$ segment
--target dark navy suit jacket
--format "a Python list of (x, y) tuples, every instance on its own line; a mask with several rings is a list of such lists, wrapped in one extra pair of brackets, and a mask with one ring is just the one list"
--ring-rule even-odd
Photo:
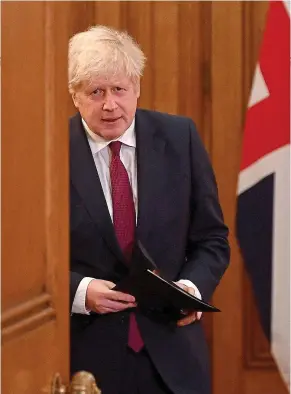
[[(224, 223), (219, 203), (215, 178), (207, 155), (193, 122), (187, 118), (138, 109), (136, 113), (136, 122), (138, 198), (138, 214), (136, 236), (146, 248), (165, 277), (170, 280), (189, 279), (198, 287), (204, 300), (209, 300), (229, 263), (228, 229)], [(88, 276), (118, 282), (129, 272), (117, 240), (98, 176), (79, 113), (70, 120), (70, 214), (71, 306), (78, 286), (83, 277)], [(210, 394), (210, 379), (207, 346), (201, 322), (178, 328), (174, 325), (161, 323), (137, 311), (137, 319), (148, 352), (160, 374), (171, 390), (178, 394)], [(71, 372), (86, 370), (93, 373), (104, 394), (118, 394), (127, 342), (129, 311), (102, 315), (95, 314), (90, 316), (73, 314), (71, 318)]]

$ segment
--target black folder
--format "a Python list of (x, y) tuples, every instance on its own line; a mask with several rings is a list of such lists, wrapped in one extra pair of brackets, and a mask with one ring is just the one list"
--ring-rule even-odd
[(184, 316), (184, 311), (220, 312), (219, 309), (192, 295), (182, 289), (173, 282), (167, 280), (159, 274), (156, 265), (140, 241), (138, 241), (135, 247), (129, 275), (119, 282), (114, 289), (120, 291), (133, 295), (135, 297), (139, 307), (142, 311), (151, 314), (162, 315), (170, 320), (177, 320)]

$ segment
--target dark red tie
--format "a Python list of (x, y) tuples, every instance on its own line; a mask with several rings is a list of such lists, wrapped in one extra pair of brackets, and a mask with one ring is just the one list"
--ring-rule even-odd
[[(113, 221), (115, 232), (121, 248), (125, 256), (126, 260), (130, 263), (134, 241), (136, 224), (135, 210), (131, 185), (130, 184), (128, 174), (120, 158), (121, 142), (116, 141), (109, 144), (112, 153), (112, 157), (110, 165), (110, 170), (112, 193), (113, 215)], [(131, 312), (130, 319), (128, 345), (136, 352), (140, 351), (143, 346), (143, 341), (136, 321), (135, 314)]]

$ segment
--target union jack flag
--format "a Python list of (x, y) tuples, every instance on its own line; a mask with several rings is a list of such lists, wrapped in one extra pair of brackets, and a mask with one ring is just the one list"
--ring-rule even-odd
[(287, 385), (290, 385), (290, 7), (289, 1), (270, 1), (259, 59), (256, 68), (246, 118), (244, 134), (242, 158), (238, 184), (237, 229), (237, 236), (246, 267), (251, 279), (263, 329), (270, 342), (272, 354)]

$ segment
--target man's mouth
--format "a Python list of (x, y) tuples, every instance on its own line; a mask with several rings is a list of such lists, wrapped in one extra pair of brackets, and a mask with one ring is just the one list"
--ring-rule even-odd
[(121, 117), (117, 117), (115, 118), (103, 118), (102, 121), (109, 123), (113, 123), (119, 120), (120, 118), (121, 120)]

